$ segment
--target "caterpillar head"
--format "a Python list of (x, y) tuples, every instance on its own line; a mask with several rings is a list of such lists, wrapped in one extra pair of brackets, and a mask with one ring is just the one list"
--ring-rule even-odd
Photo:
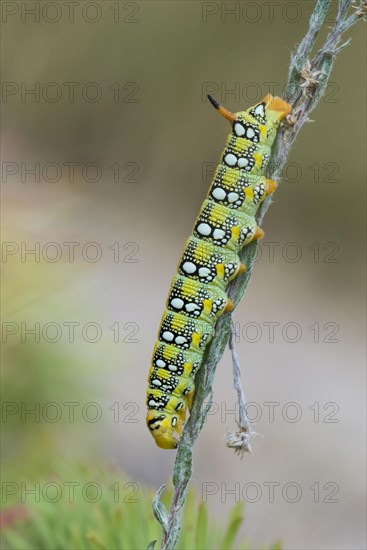
[(292, 108), (290, 104), (278, 97), (274, 97), (269, 93), (262, 101), (265, 105), (266, 110), (272, 113), (277, 117), (280, 122), (282, 120), (291, 112)]
[(154, 410), (149, 410), (147, 416), (146, 422), (154, 438), (156, 443), (160, 448), (167, 449), (175, 449), (178, 445), (178, 440), (174, 437), (174, 433), (176, 430), (176, 426), (179, 421), (177, 416), (171, 415)]
[[(260, 104), (263, 105), (266, 111), (267, 116), (268, 120), (269, 118), (275, 122), (280, 122), (290, 113), (292, 109), (291, 105), (279, 97), (274, 97), (270, 94), (266, 95)], [(255, 107), (254, 110), (255, 111), (257, 107)]]

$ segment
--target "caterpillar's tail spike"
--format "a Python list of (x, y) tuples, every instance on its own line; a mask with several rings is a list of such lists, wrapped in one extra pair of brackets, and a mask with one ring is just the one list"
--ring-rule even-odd
[(208, 94), (207, 96), (210, 102), (213, 106), (221, 115), (232, 123), (236, 120), (236, 115), (225, 108), (210, 95)]
[(246, 266), (242, 263), (241, 262), (238, 270), (238, 273), (236, 274), (241, 274), (245, 272), (246, 270)]
[(219, 101), (218, 103), (210, 94), (207, 94), (207, 96), (210, 102), (213, 106), (215, 109), (219, 109), (220, 107)]

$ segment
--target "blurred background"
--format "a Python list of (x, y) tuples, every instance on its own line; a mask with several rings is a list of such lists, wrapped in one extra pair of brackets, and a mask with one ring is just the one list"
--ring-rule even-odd
[[(2, 478), (7, 484), (2, 506), (6, 511), (32, 500), (21, 488), (52, 479), (54, 469), (86, 463), (111, 465), (139, 487), (157, 487), (170, 479), (175, 454), (157, 449), (145, 426), (145, 391), (151, 353), (171, 278), (222, 150), (229, 128), (205, 100), (208, 92), (234, 112), (246, 108), (270, 92), (281, 96), (292, 50), (305, 33), (313, 2), (173, 2), (157, 1), (105, 2), (2, 2), (2, 260), (3, 264), (2, 383)], [(240, 460), (225, 446), (225, 431), (235, 429), (235, 401), (228, 353), (217, 369), (213, 409), (196, 446), (192, 484), (199, 499), (207, 503), (211, 519), (219, 525), (236, 502), (245, 501), (245, 521), (240, 534), (256, 548), (280, 539), (286, 549), (365, 549), (365, 374), (364, 365), (365, 311), (365, 156), (366, 36), (362, 22), (351, 30), (352, 43), (339, 54), (327, 93), (296, 141), (264, 226), (265, 234), (248, 291), (234, 314), (249, 414), (259, 435), (253, 442), (254, 455)], [(22, 537), (25, 522), (20, 518), (15, 528)], [(328, 25), (336, 12), (333, 4)], [(59, 473), (63, 482), (71, 477)]]

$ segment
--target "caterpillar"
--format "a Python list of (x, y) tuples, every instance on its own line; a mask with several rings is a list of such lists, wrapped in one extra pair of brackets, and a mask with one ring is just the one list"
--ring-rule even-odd
[(291, 106), (283, 100), (268, 94), (261, 102), (245, 111), (231, 113), (210, 96), (207, 97), (218, 112), (231, 122), (232, 127), (206, 199), (204, 201), (194, 226), (192, 234), (187, 241), (170, 289), (154, 349), (148, 378), (147, 401), (147, 426), (159, 447), (166, 449), (177, 448), (185, 420), (187, 408), (191, 409), (194, 392), (194, 377), (201, 365), (205, 348), (212, 339), (217, 318), (225, 312), (234, 308), (225, 291), (230, 281), (245, 270), (238, 255), (239, 251), (250, 242), (263, 236), (263, 232), (257, 225), (255, 216), (261, 202), (276, 189), (276, 183), (264, 176), (279, 123), (291, 112)]

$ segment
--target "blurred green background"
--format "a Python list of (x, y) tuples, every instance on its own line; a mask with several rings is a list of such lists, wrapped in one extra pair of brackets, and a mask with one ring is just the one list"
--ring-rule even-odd
[[(49, 479), (56, 467), (81, 461), (112, 463), (131, 481), (156, 487), (169, 479), (175, 454), (157, 449), (145, 426), (145, 389), (150, 357), (169, 284), (181, 251), (210, 182), (211, 173), (223, 147), (229, 128), (204, 99), (209, 92), (233, 111), (243, 110), (270, 92), (280, 95), (286, 80), (290, 54), (305, 33), (313, 2), (165, 2), (155, 1), (123, 2), (106, 0), (101, 2), (2, 2), (2, 168), (3, 238), (2, 478), (17, 483)], [(283, 179), (264, 224), (265, 236), (249, 290), (234, 316), (241, 336), (238, 345), (250, 414), (261, 437), (254, 440), (254, 455), (239, 461), (224, 444), (225, 432), (235, 427), (230, 357), (226, 354), (217, 372), (213, 411), (196, 446), (193, 485), (200, 499), (206, 499), (211, 518), (220, 523), (237, 501), (246, 501), (246, 521), (240, 533), (256, 547), (282, 538), (285, 549), (365, 549), (364, 470), (364, 372), (365, 160), (366, 36), (362, 22), (351, 30), (352, 43), (339, 55), (327, 93), (293, 147)], [(4, 508), (21, 503), (21, 491), (3, 502)], [(330, 25), (336, 8), (333, 3), (329, 19)]]

